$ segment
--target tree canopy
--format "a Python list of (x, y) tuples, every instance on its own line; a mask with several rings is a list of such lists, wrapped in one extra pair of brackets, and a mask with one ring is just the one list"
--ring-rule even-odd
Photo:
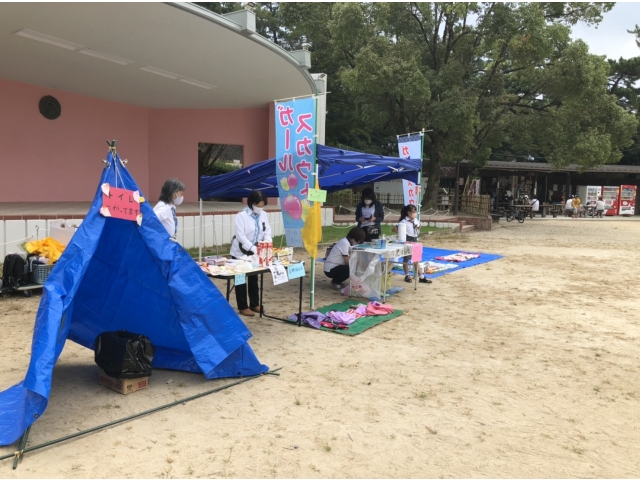
[(432, 207), (436, 201), (442, 163), (465, 159), (481, 166), (495, 150), (542, 157), (559, 167), (574, 162), (585, 168), (620, 161), (622, 149), (631, 145), (637, 129), (637, 61), (608, 62), (602, 57), (590, 54), (585, 42), (570, 39), (571, 26), (579, 22), (596, 25), (612, 7), (612, 3), (311, 3), (258, 3), (256, 10), (260, 32), (285, 48), (298, 48), (303, 41), (311, 44), (313, 70), (329, 74), (331, 94), (327, 98), (327, 144), (347, 146), (375, 153), (396, 153), (396, 135), (424, 130), (429, 179), (423, 202)]

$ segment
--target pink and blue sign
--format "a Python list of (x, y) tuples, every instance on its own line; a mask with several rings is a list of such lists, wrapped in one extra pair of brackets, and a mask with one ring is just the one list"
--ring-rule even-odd
[(316, 107), (315, 97), (301, 99), (275, 103), (276, 149), (276, 169), (280, 202), (282, 209), (285, 233), (288, 246), (303, 247), (301, 233), (310, 204), (307, 198), (309, 189), (314, 187), (313, 175), (315, 166), (316, 139), (315, 141)]
[[(399, 155), (401, 158), (422, 159), (423, 148), (422, 143), (422, 133), (417, 133), (399, 137), (398, 138), (398, 145)], [(406, 180), (402, 180), (403, 187), (404, 205), (418, 205), (420, 193), (420, 185)]]

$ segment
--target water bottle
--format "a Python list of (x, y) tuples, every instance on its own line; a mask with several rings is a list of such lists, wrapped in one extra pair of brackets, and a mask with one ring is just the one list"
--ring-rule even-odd
[(386, 239), (385, 235), (383, 235), (381, 240), (381, 244), (380, 248), (383, 249), (387, 248), (386, 247)]

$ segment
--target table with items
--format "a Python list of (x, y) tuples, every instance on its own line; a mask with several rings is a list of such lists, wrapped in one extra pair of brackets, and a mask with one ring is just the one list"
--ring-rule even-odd
[(381, 293), (382, 300), (385, 304), (388, 288), (389, 264), (402, 263), (401, 257), (408, 256), (412, 257), (414, 253), (414, 248), (419, 248), (420, 256), (418, 260), (413, 262), (412, 266), (414, 271), (414, 289), (417, 290), (418, 274), (418, 268), (421, 260), (422, 244), (406, 243), (390, 243), (383, 246), (378, 241), (377, 245), (362, 244), (350, 247), (349, 270), (350, 268), (349, 291), (350, 297), (355, 293), (363, 297), (369, 297), (376, 293)]
[(211, 278), (226, 280), (226, 298), (229, 302), (231, 291), (238, 285), (245, 284), (248, 276), (260, 276), (260, 303), (261, 307), (259, 316), (291, 323), (289, 319), (268, 315), (264, 312), (263, 297), (264, 273), (271, 273), (275, 286), (299, 278), (299, 296), (297, 320), (297, 325), (301, 327), (302, 309), (303, 279), (306, 274), (304, 261), (293, 261), (291, 252), (279, 259), (274, 260), (272, 264), (260, 266), (252, 263), (249, 258), (234, 259), (227, 256), (206, 257), (199, 264), (202, 270)]

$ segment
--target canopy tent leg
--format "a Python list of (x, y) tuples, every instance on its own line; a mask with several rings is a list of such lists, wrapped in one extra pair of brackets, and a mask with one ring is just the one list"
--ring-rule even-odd
[(202, 257), (203, 239), (204, 235), (203, 228), (203, 209), (202, 198), (200, 198), (199, 201), (199, 213), (200, 229), (199, 250), (199, 261), (202, 262)]
[(19, 440), (18, 450), (15, 452), (15, 456), (13, 464), (13, 470), (17, 469), (18, 463), (22, 462), (23, 455), (27, 442), (31, 427), (30, 425)]

